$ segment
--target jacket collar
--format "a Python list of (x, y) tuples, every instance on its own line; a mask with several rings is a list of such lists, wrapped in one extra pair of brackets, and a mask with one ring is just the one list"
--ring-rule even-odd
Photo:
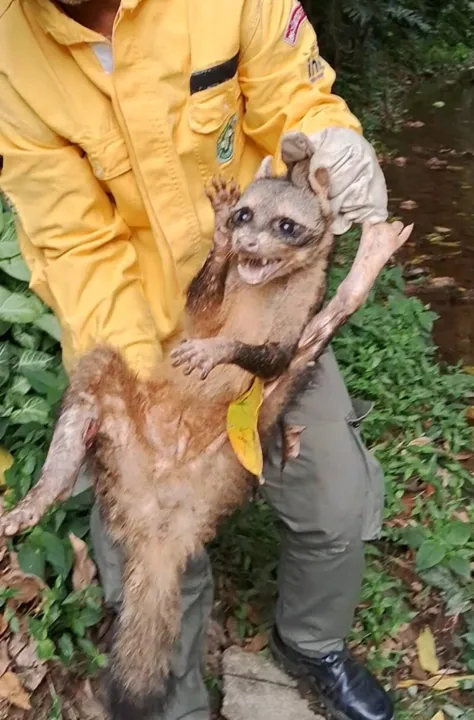
[[(68, 16), (51, 0), (24, 0), (29, 6), (34, 13), (43, 29), (55, 39), (60, 44), (69, 46), (81, 43), (87, 43), (104, 41), (103, 36), (98, 33), (83, 26)], [(122, 8), (127, 10), (135, 8), (142, 0), (122, 0)]]

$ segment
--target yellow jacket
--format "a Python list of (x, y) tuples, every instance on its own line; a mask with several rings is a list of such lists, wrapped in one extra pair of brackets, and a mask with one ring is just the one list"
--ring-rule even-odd
[(341, 99), (331, 93), (335, 72), (319, 57), (316, 36), (295, 0), (124, 0), (116, 21), (113, 40), (114, 73), (107, 73), (99, 60), (105, 39), (68, 18), (49, 0), (0, 0), (0, 154), (3, 158), (0, 187), (16, 210), (21, 251), (31, 271), (31, 288), (53, 309), (62, 327), (64, 361), (68, 369), (76, 356), (102, 340), (117, 346), (138, 372), (147, 373), (161, 356), (163, 347), (179, 326), (186, 287), (206, 256), (212, 234), (213, 216), (202, 186), (217, 172), (248, 184), (263, 156), (277, 153), (282, 132), (298, 128), (309, 134), (333, 125), (361, 130), (358, 122)]

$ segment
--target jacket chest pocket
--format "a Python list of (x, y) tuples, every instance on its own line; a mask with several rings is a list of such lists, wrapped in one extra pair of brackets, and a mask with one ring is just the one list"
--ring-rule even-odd
[(194, 146), (200, 167), (205, 179), (210, 179), (214, 175), (219, 174), (229, 178), (236, 173), (244, 146), (244, 138), (242, 126), (243, 106), (243, 99), (237, 77), (235, 77), (208, 89), (201, 90), (191, 95), (189, 111), (189, 126), (192, 133)]
[(81, 144), (86, 153), (94, 174), (113, 203), (117, 208), (118, 212), (130, 229), (148, 226), (148, 217), (133, 172), (129, 154), (124, 140), (118, 129), (114, 129), (104, 136), (93, 140), (89, 139)]

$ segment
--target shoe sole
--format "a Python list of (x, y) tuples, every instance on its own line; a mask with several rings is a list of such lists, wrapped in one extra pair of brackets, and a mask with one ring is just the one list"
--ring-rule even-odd
[[(324, 697), (314, 680), (303, 665), (298, 665), (291, 662), (275, 645), (272, 638), (270, 636), (269, 644), (269, 648), (276, 662), (288, 675), (296, 680), (305, 680), (309, 684), (311, 692), (327, 712), (336, 720), (352, 720), (350, 717), (340, 710), (334, 707), (330, 700)], [(394, 714), (390, 720), (396, 720)]]

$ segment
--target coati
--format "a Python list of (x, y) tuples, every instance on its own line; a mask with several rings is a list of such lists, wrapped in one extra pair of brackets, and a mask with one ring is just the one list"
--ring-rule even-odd
[(215, 213), (214, 243), (203, 267), (188, 287), (183, 339), (148, 381), (138, 381), (117, 352), (109, 347), (97, 347), (83, 356), (72, 374), (39, 483), (15, 509), (0, 519), (0, 531), (10, 536), (37, 523), (50, 505), (69, 496), (84, 457), (92, 468), (95, 493), (111, 536), (124, 549), (123, 601), (112, 652), (107, 695), (111, 720), (143, 719), (160, 712), (173, 693), (169, 657), (180, 630), (180, 575), (189, 557), (201, 551), (205, 543), (213, 538), (220, 519), (242, 502), (254, 479), (241, 465), (229, 442), (212, 445), (225, 430), (228, 405), (248, 389), (255, 375), (268, 381), (280, 375), (279, 389), (264, 400), (259, 417), (259, 433), (264, 443), (304, 371), (288, 370), (300, 337), (310, 317), (321, 307), (325, 293), (326, 275), (333, 242), (328, 173), (324, 168), (310, 173), (311, 143), (302, 133), (290, 133), (282, 140), (282, 157), (288, 169), (285, 176), (273, 177), (268, 161), (242, 195), (235, 185), (216, 179), (208, 193)]

